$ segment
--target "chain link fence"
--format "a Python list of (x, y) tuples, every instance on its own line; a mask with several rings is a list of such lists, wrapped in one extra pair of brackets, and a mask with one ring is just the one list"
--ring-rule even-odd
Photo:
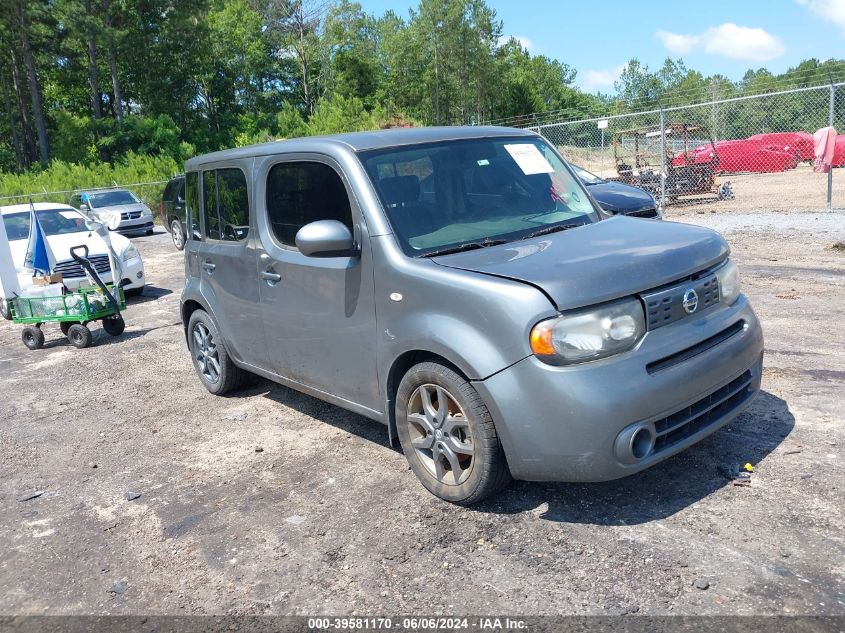
[[(736, 210), (845, 208), (845, 83), (840, 83), (640, 112), (574, 121), (549, 122), (524, 126), (536, 130), (556, 145), (571, 162), (601, 177), (623, 181), (649, 190), (664, 205), (712, 204)], [(813, 167), (815, 156), (814, 132), (831, 124), (841, 132), (835, 140), (833, 168), (829, 174), (814, 172)]]

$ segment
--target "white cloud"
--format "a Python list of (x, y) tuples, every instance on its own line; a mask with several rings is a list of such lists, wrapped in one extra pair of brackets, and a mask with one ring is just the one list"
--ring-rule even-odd
[(535, 48), (534, 42), (529, 38), (524, 36), (516, 35), (506, 35), (501, 37), (499, 41), (502, 43), (506, 43), (512, 38), (518, 41), (523, 48), (530, 52), (534, 52)]
[(739, 26), (733, 23), (726, 23), (712, 27), (699, 34), (680, 34), (659, 30), (654, 34), (672, 54), (685, 55), (699, 49), (709, 55), (719, 55), (734, 59), (758, 61), (768, 61), (782, 55), (786, 51), (780, 39), (761, 28)]
[(797, 0), (798, 4), (809, 8), (812, 12), (825, 19), (835, 24), (845, 35), (845, 0)]
[(587, 70), (583, 74), (583, 78), (580, 82), (582, 89), (589, 92), (610, 88), (612, 88), (625, 68), (625, 63), (610, 69)]

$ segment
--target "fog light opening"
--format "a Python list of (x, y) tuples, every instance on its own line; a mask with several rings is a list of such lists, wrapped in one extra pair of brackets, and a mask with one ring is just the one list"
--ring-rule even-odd
[(654, 438), (652, 432), (646, 427), (640, 427), (633, 435), (631, 439), (631, 452), (635, 459), (641, 460), (646, 457), (652, 450), (654, 443)]

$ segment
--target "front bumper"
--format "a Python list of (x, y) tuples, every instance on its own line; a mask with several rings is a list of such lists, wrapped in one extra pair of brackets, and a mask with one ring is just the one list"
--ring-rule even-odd
[[(485, 380), (473, 383), (492, 413), (514, 479), (541, 481), (605, 481), (633, 474), (685, 449), (726, 424), (748, 406), (759, 391), (762, 368), (763, 337), (760, 325), (744, 295), (732, 307), (715, 306), (698, 315), (649, 332), (634, 351), (604, 360), (566, 367), (553, 367), (531, 356)], [(662, 433), (644, 457), (633, 460), (620, 452), (620, 443), (629, 439), (631, 429), (646, 425), (652, 434)], [(696, 346), (743, 321), (745, 325), (730, 337), (690, 357), (678, 357), (677, 352)]]

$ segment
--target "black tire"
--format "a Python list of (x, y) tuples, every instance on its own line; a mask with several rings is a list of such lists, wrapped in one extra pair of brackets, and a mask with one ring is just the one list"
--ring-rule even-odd
[(21, 336), (23, 342), (26, 347), (31, 350), (36, 350), (43, 347), (45, 340), (44, 334), (38, 327), (32, 326), (28, 326), (23, 329)]
[(11, 320), (12, 318), (10, 309), (8, 304), (8, 300), (4, 298), (0, 298), (0, 318), (7, 320)]
[(102, 327), (110, 336), (119, 336), (125, 331), (125, 322), (122, 316), (114, 316), (102, 319)]
[[(395, 410), (398, 438), (411, 468), (422, 484), (437, 497), (456, 504), (471, 505), (503, 489), (511, 480), (505, 456), (489, 411), (478, 393), (467, 380), (452, 368), (436, 362), (425, 362), (414, 366), (404, 375), (397, 391)], [(459, 430), (444, 421), (430, 433), (408, 419), (409, 408), (417, 408), (424, 390), (433, 390), (437, 395), (437, 412), (443, 411), (439, 393), (445, 394), (447, 417), (443, 420), (460, 420)], [(452, 459), (463, 460), (458, 468), (451, 468)], [(431, 436), (431, 448), (420, 447), (420, 442), (425, 443)], [(456, 470), (463, 468), (461, 478), (456, 477)], [(469, 458), (462, 451), (471, 450), (472, 454)], [(418, 420), (421, 416), (412, 411)], [(438, 479), (437, 470), (443, 473)], [(451, 450), (456, 445), (460, 450)], [(452, 413), (455, 406), (459, 409)], [(436, 453), (441, 448), (444, 452)]]
[(68, 333), (70, 328), (73, 324), (77, 323), (79, 322), (71, 321), (62, 321), (64, 322), (60, 322), (60, 328), (62, 332), (63, 335), (67, 336)]
[[(245, 384), (248, 373), (236, 366), (229, 356), (221, 336), (214, 322), (208, 313), (203, 310), (196, 310), (191, 315), (188, 325), (188, 342), (195, 369), (201, 381), (210, 393), (217, 395), (224, 395), (239, 388)], [(204, 349), (202, 340), (207, 340)]]
[(184, 249), (185, 245), (185, 233), (181, 223), (178, 219), (174, 219), (170, 225), (170, 234), (175, 248), (180, 251)]
[(150, 236), (154, 235), (154, 229), (148, 229), (145, 234), (147, 235), (145, 236)]
[(67, 338), (73, 346), (80, 349), (89, 347), (93, 340), (92, 334), (88, 327), (80, 323), (73, 323), (68, 329)]

